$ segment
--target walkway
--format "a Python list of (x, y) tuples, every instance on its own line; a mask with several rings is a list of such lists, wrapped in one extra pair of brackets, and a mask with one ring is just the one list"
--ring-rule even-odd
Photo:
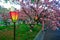
[(60, 40), (60, 30), (52, 31), (53, 30), (49, 30), (42, 32), (42, 31), (38, 33), (38, 34), (34, 40)]

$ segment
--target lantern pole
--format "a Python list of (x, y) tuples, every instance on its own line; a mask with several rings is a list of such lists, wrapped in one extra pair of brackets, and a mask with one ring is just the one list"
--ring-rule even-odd
[(16, 27), (16, 22), (12, 22), (14, 23), (14, 40), (15, 40), (15, 35), (16, 31), (15, 33)]

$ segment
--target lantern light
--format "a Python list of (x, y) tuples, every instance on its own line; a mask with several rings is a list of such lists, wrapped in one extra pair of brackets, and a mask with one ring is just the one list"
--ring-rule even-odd
[(38, 20), (38, 16), (35, 16), (35, 20)]
[(10, 10), (10, 16), (13, 22), (16, 22), (18, 19), (18, 12), (16, 12), (14, 7), (11, 7)]
[(10, 12), (10, 16), (13, 22), (16, 22), (18, 19), (18, 12), (12, 11)]

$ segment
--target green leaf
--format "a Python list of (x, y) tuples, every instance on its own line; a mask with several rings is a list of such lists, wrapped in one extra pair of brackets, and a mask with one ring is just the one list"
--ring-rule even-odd
[(35, 0), (31, 0), (32, 4), (34, 1)]

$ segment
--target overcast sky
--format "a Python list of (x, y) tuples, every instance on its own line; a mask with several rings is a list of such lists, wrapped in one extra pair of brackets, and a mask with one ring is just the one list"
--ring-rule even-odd
[(21, 6), (18, 4), (12, 3), (14, 2), (7, 1), (7, 4), (4, 0), (0, 0), (0, 6), (8, 9), (12, 7), (12, 6), (17, 9), (20, 10)]

